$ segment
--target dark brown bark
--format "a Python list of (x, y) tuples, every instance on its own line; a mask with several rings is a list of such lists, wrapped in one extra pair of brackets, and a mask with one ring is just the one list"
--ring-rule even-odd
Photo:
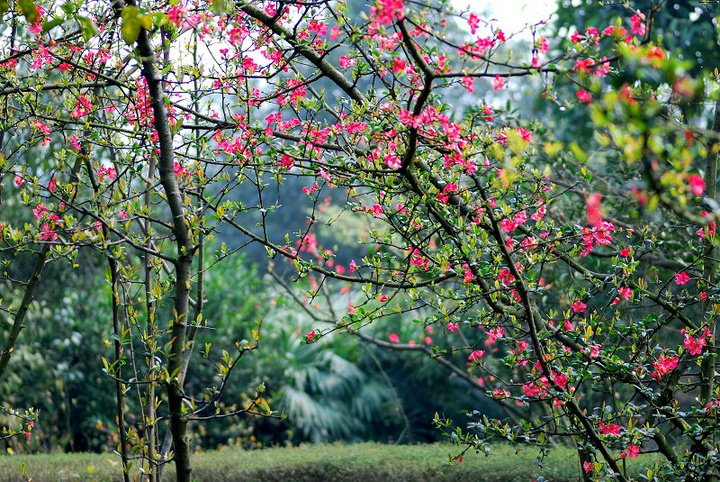
[(170, 427), (173, 437), (176, 472), (176, 480), (180, 482), (191, 482), (191, 471), (189, 441), (187, 431), (188, 417), (183, 404), (184, 397), (180, 378), (186, 343), (186, 336), (191, 278), (190, 274), (193, 252), (189, 230), (185, 219), (183, 199), (174, 175), (174, 148), (161, 77), (155, 63), (155, 53), (151, 46), (147, 30), (141, 30), (137, 40), (137, 50), (142, 62), (142, 75), (146, 80), (154, 117), (154, 126), (158, 134), (159, 146), (158, 170), (160, 179), (172, 217), (173, 233), (177, 249), (177, 258), (174, 262), (175, 266), (175, 283), (174, 310), (171, 331), (171, 342), (168, 365), (169, 379), (166, 383), (168, 392), (168, 405), (170, 413)]

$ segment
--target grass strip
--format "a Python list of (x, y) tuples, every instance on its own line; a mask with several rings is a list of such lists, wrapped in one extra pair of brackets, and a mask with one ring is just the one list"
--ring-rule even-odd
[[(461, 463), (448, 464), (450, 454), (457, 453), (458, 447), (444, 444), (403, 446), (365, 443), (357, 444), (307, 445), (289, 448), (274, 448), (250, 451), (231, 449), (195, 453), (192, 460), (194, 480), (218, 482), (258, 481), (269, 482), (306, 482), (329, 481), (338, 482), (399, 481), (496, 482), (545, 480), (550, 481), (577, 481), (579, 477), (579, 465), (576, 453), (571, 449), (557, 448), (538, 466), (538, 451), (525, 448), (518, 452), (506, 445), (493, 445), (489, 456), (468, 452)], [(113, 481), (122, 480), (120, 458), (111, 454), (41, 454), (37, 455), (0, 455), (0, 481), (23, 481), (22, 466), (28, 479), (35, 481)], [(644, 466), (653, 464), (651, 460), (641, 458), (629, 466), (628, 476), (635, 477), (646, 470)], [(164, 481), (174, 480), (174, 469), (171, 464), (165, 472)], [(133, 477), (139, 473), (136, 462), (132, 471)]]

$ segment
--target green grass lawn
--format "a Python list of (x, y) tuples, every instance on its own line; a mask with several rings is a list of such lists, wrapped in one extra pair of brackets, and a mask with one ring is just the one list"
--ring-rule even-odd
[[(540, 468), (536, 463), (537, 451), (525, 449), (518, 454), (508, 446), (494, 446), (488, 458), (484, 454), (466, 453), (462, 463), (448, 465), (448, 455), (456, 451), (458, 447), (442, 444), (406, 446), (371, 444), (337, 445), (309, 445), (293, 448), (275, 448), (253, 451), (233, 449), (193, 454), (193, 477), (199, 481), (307, 482), (312, 481), (350, 482), (431, 481), (517, 481), (530, 482), (542, 476), (549, 481), (578, 481), (579, 477), (577, 455), (569, 449), (555, 449)], [(45, 454), (41, 455), (0, 455), (0, 481), (22, 481), (21, 467), (24, 463), (27, 477), (35, 481), (109, 481), (122, 480), (119, 458), (111, 454)], [(170, 465), (162, 478), (168, 482), (174, 480), (174, 469)], [(637, 464), (636, 470), (641, 470), (641, 464)]]

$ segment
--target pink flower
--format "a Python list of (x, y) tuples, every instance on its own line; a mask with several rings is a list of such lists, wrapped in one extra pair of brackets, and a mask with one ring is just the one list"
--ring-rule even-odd
[(319, 174), (324, 181), (328, 183), (328, 185), (332, 185), (332, 179), (330, 175), (324, 169), (320, 168), (319, 173)]
[(534, 383), (530, 382), (523, 385), (523, 391), (526, 396), (531, 397), (535, 397), (539, 395), (544, 396), (546, 395), (546, 391), (541, 387)]
[(508, 268), (505, 268), (501, 269), (498, 275), (498, 281), (499, 281), (506, 286), (508, 286), (514, 282), (515, 281), (515, 277), (510, 272)]
[(473, 279), (473, 273), (472, 271), (467, 264), (463, 264), (464, 271), (463, 278), (464, 284), (468, 284), (472, 283)]
[(565, 389), (567, 385), (567, 378), (565, 374), (554, 375), (553, 381), (557, 386), (563, 389)]
[(705, 189), (705, 183), (702, 177), (698, 174), (691, 174), (688, 179), (688, 183), (690, 187), (691, 192), (696, 196), (702, 196)]
[(327, 34), (328, 29), (324, 22), (319, 21), (312, 19), (307, 28), (309, 32), (313, 32), (319, 36), (323, 36)]
[(537, 41), (537, 46), (541, 53), (547, 53), (549, 49), (549, 44), (547, 39), (543, 37)]
[(93, 105), (92, 105), (91, 101), (84, 96), (80, 96), (77, 100), (75, 105), (75, 109), (70, 113), (71, 117), (76, 118), (88, 115), (92, 109)]
[(188, 177), (190, 174), (189, 170), (181, 164), (175, 160), (174, 165), (174, 175), (177, 177)]
[(33, 214), (36, 219), (41, 219), (48, 211), (46, 207), (43, 203), (39, 203), (33, 210)]
[(19, 175), (16, 175), (14, 179), (14, 182), (17, 187), (19, 187), (24, 183), (24, 179)]
[(501, 90), (505, 85), (505, 79), (499, 75), (496, 75), (493, 80), (493, 89), (496, 90)]
[(495, 328), (487, 330), (487, 338), (484, 345), (488, 346), (495, 343), (498, 339), (502, 339), (504, 336), (504, 330), (500, 327)]
[(631, 33), (641, 36), (645, 36), (646, 32), (646, 24), (644, 23), (645, 15), (639, 11), (637, 11), (636, 14), (631, 17)]
[(440, 202), (444, 203), (448, 203), (451, 195), (457, 193), (458, 189), (456, 183), (447, 183), (443, 188), (443, 190), (439, 193), (437, 197)]
[(715, 233), (716, 224), (713, 220), (710, 224), (704, 227), (699, 228), (696, 232), (697, 235), (702, 238), (705, 239), (709, 237), (713, 237)]
[(497, 389), (493, 391), (493, 397), (497, 400), (502, 400), (509, 397), (511, 395), (509, 391), (502, 389)]
[(44, 223), (42, 227), (42, 232), (40, 236), (40, 240), (45, 241), (57, 241), (58, 236), (53, 230), (52, 225), (51, 227), (48, 223)]
[(468, 356), (468, 360), (469, 364), (477, 360), (479, 360), (484, 356), (485, 352), (484, 350), (475, 350)]
[(38, 120), (33, 123), (33, 126), (43, 134), (48, 136), (51, 132), (51, 128), (42, 122)]
[(585, 311), (587, 307), (587, 305), (581, 301), (577, 300), (579, 301), (575, 301), (572, 305), (572, 309), (574, 313), (581, 313)]
[(693, 338), (692, 336), (686, 335), (684, 339), (684, 348), (692, 355), (698, 355), (702, 354), (703, 349), (707, 344), (707, 343), (704, 337)]
[(580, 59), (576, 60), (575, 67), (574, 69), (583, 72), (591, 72), (592, 68), (595, 64), (595, 60), (589, 58), (587, 59)]
[(626, 451), (621, 454), (621, 457), (624, 458), (627, 456), (629, 458), (635, 458), (639, 456), (640, 447), (632, 443), (628, 446), (628, 447)]
[(356, 64), (357, 60), (358, 59), (351, 59), (347, 56), (343, 56), (345, 55), (339, 57), (339, 64), (341, 68), (347, 68), (351, 67)]
[(610, 424), (606, 426), (603, 422), (600, 422), (600, 427), (603, 435), (620, 435), (621, 426), (611, 423)]
[(538, 209), (535, 213), (531, 215), (531, 219), (534, 221), (538, 222), (545, 216), (546, 212), (546, 207), (543, 203)]
[(583, 89), (582, 89), (576, 93), (576, 96), (579, 101), (587, 104), (591, 102), (592, 98), (592, 94)]
[(308, 344), (315, 342), (316, 340), (317, 333), (315, 329), (312, 330), (312, 331), (305, 334), (305, 342)]
[(679, 357), (666, 357), (665, 355), (661, 355), (658, 359), (658, 361), (653, 363), (653, 367), (656, 369), (656, 373), (652, 376), (659, 380), (661, 376), (666, 375), (677, 367), (679, 361)]
[(593, 226), (597, 226), (602, 223), (601, 202), (603, 196), (599, 193), (593, 193), (588, 196), (586, 204), (587, 218), (589, 224)]
[(527, 129), (521, 127), (517, 129), (518, 134), (520, 134), (522, 140), (526, 142), (531, 142), (532, 140), (532, 133)]
[(452, 322), (448, 323), (447, 327), (449, 331), (454, 332), (459, 328), (459, 323), (455, 322)]
[(622, 38), (626, 36), (627, 32), (627, 30), (623, 27), (619, 27), (619, 28), (613, 25), (607, 27), (603, 30), (603, 34), (607, 36), (616, 36)]
[(504, 231), (508, 233), (511, 233), (516, 227), (515, 223), (512, 220), (508, 219), (503, 219), (500, 224), (500, 228)]
[(584, 461), (583, 464), (583, 470), (587, 473), (589, 473), (593, 471), (594, 469), (594, 465), (592, 462), (588, 461)]
[(70, 139), (72, 147), (77, 151), (81, 151), (82, 149), (81, 145), (78, 138), (75, 134), (73, 134)]
[(619, 254), (624, 257), (629, 257), (630, 253), (630, 250), (626, 248), (624, 248), (619, 250)]
[(335, 24), (332, 28), (329, 35), (330, 39), (334, 41), (338, 39), (341, 33), (339, 25)]
[(56, 189), (57, 179), (58, 178), (53, 177), (48, 184), (48, 191), (54, 193)]
[(473, 88), (474, 80), (472, 77), (466, 76), (462, 78), (462, 83), (468, 92), (472, 94), (474, 92)]
[(683, 271), (683, 272), (675, 274), (675, 281), (677, 285), (683, 285), (690, 281), (690, 277), (688, 276), (686, 272)]
[(117, 170), (113, 167), (102, 167), (97, 170), (98, 181), (103, 182), (106, 177), (111, 180), (117, 178)]
[(393, 343), (399, 343), (400, 341), (399, 336), (395, 333), (393, 333), (389, 335), (389, 341)]
[(476, 14), (472, 13), (471, 13), (468, 18), (468, 24), (470, 27), (472, 36), (473, 34), (474, 36), (477, 30), (478, 30), (479, 26), (480, 19), (479, 18)]
[(168, 20), (176, 26), (180, 27), (182, 19), (188, 14), (187, 10), (184, 6), (180, 5), (175, 5), (170, 7), (167, 12), (167, 16)]
[(403, 0), (380, 0), (376, 3), (377, 7), (370, 7), (370, 13), (374, 23), (381, 25), (386, 25), (394, 22), (395, 19), (402, 20), (404, 17), (404, 9)]
[(626, 287), (618, 289), (618, 294), (624, 298), (626, 300), (630, 300), (633, 294), (633, 292), (630, 288)]

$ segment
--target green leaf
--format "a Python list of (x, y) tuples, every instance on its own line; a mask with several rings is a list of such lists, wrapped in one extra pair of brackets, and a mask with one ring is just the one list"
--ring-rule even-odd
[(225, 1), (223, 0), (212, 0), (211, 9), (211, 11), (217, 15), (222, 15), (226, 12), (226, 8)]
[(53, 28), (62, 24), (64, 20), (61, 18), (55, 18), (49, 21), (43, 21), (42, 24), (43, 32), (47, 32), (51, 30)]
[(9, 2), (6, 0), (0, 0), (0, 15), (2, 15), (7, 11), (9, 10), (10, 6)]
[(77, 8), (77, 7), (74, 3), (70, 2), (67, 2), (60, 6), (60, 7), (65, 13), (70, 14), (74, 12)]
[(94, 22), (93, 22), (88, 18), (80, 16), (78, 20), (81, 26), (81, 30), (85, 41), (88, 41), (99, 33), (99, 29), (97, 27)]
[(121, 34), (124, 41), (128, 44), (132, 44), (137, 40), (144, 22), (144, 16), (139, 11), (137, 7), (132, 6), (128, 6), (122, 9), (121, 15), (123, 20), (121, 28)]
[(34, 24), (38, 17), (38, 12), (33, 0), (19, 0), (18, 4), (21, 11), (29, 24)]

